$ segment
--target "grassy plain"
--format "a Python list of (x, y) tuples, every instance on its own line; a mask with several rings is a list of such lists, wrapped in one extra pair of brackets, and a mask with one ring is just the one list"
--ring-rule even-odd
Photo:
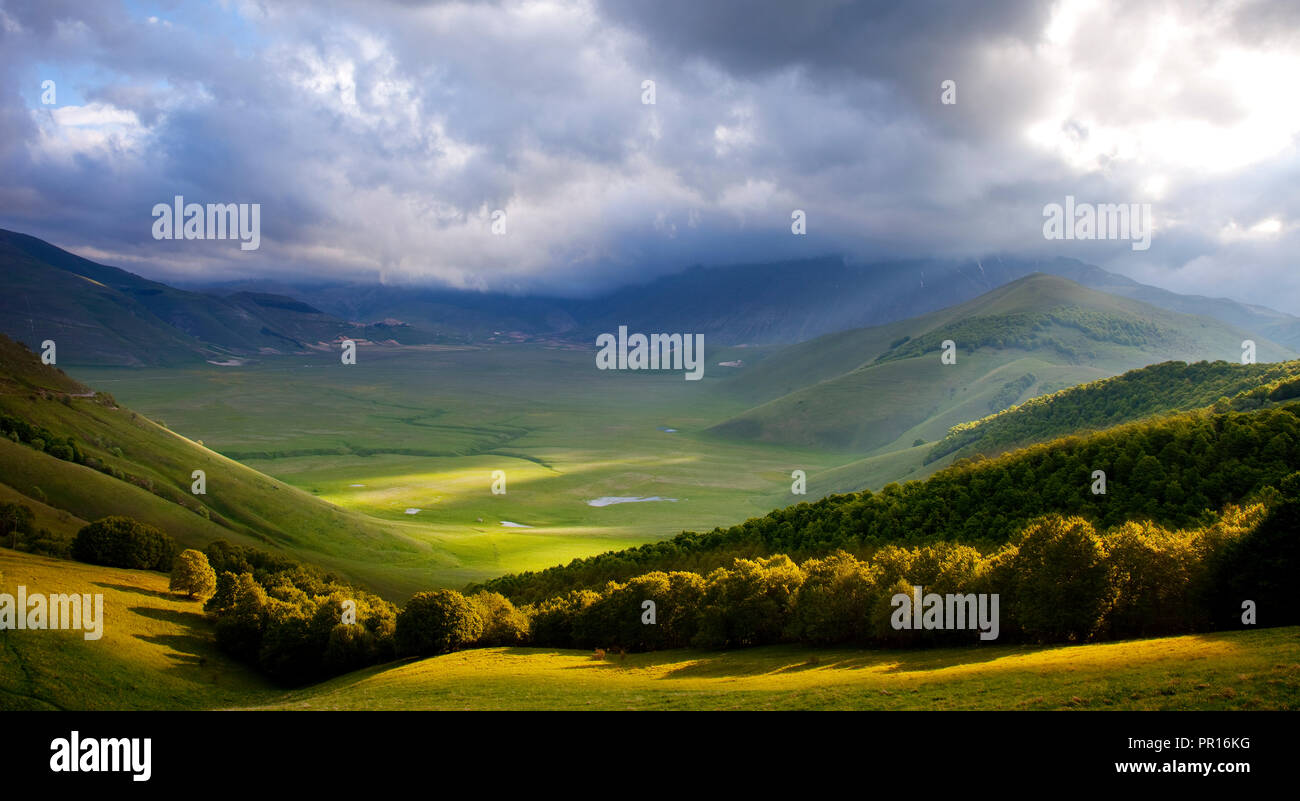
[[(337, 356), (275, 357), (245, 366), (138, 370), (77, 368), (73, 375), (186, 437), (357, 515), (402, 541), (418, 543), (423, 556), (402, 558), (398, 566), (365, 562), (372, 557), (360, 551), (347, 571), (394, 595), (429, 586), (457, 586), (504, 573), (546, 567), (578, 557), (733, 523), (803, 499), (791, 494), (791, 471), (802, 468), (809, 476), (808, 497), (818, 497), (817, 474), (851, 458), (844, 455), (717, 439), (701, 432), (745, 406), (718, 389), (729, 377), (726, 352), (712, 355), (703, 381), (685, 381), (680, 372), (634, 373), (595, 370), (591, 351), (523, 345), (472, 349), (443, 348), (361, 349), (357, 365), (342, 366)], [(592, 506), (588, 502), (608, 496), (676, 499)], [(493, 472), (505, 472), (505, 494), (492, 493)]]

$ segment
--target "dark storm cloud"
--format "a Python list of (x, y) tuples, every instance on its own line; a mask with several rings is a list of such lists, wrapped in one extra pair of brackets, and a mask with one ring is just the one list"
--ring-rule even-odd
[[(1300, 290), (1286, 266), (1300, 222), (1295, 189), (1299, 119), (1278, 75), (1300, 65), (1295, 8), (1285, 3), (1222, 4), (722, 2), (274, 3), (138, 6), (0, 1), (0, 225), (25, 230), (105, 261), (153, 275), (314, 277), (438, 281), (470, 287), (582, 292), (700, 264), (843, 252), (855, 258), (1004, 252), (1077, 256), (1171, 288), (1260, 299), (1300, 309)], [(1159, 225), (1151, 250), (1043, 240), (1042, 207), (1068, 194), (1094, 202), (1152, 202)], [(149, 236), (151, 207), (179, 193), (196, 202), (261, 202), (263, 248), (248, 254), (221, 242), (156, 242)], [(45, 77), (59, 78), (60, 103), (43, 107), (38, 87)], [(793, 209), (808, 213), (808, 237), (789, 233)], [(957, 105), (940, 104), (940, 83), (957, 81)], [(506, 211), (507, 235), (491, 235), (491, 214)], [(656, 104), (640, 102), (645, 80), (656, 82)], [(1234, 265), (1232, 286), (1211, 292)]]
[(734, 74), (757, 74), (803, 64), (832, 72), (847, 70), (870, 76), (894, 79), (908, 72), (920, 70), (963, 51), (977, 41), (1010, 38), (1032, 41), (1046, 23), (1048, 6), (1023, 0), (964, 3), (921, 1), (905, 3), (819, 0), (794, 4), (777, 0), (722, 0), (706, 3), (683, 0), (643, 3), (632, 0), (601, 0), (600, 6), (607, 19), (642, 32), (659, 48), (676, 54), (704, 58), (721, 65)]

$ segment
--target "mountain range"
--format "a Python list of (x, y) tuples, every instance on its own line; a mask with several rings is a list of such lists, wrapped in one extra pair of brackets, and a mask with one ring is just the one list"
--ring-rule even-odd
[(1041, 260), (999, 256), (976, 260), (911, 260), (853, 264), (836, 255), (813, 259), (706, 267), (698, 266), (582, 299), (485, 293), (414, 286), (301, 284), (267, 281), (249, 281), (219, 285), (210, 290), (268, 292), (292, 296), (349, 321), (397, 319), (444, 336), (486, 341), (512, 332), (526, 338), (562, 338), (585, 341), (625, 324), (632, 330), (687, 331), (706, 334), (707, 341), (723, 345), (781, 345), (807, 341), (829, 333), (899, 321), (963, 303), (1034, 272), (1060, 276), (1094, 290), (1142, 301), (1165, 310), (1210, 317), (1294, 349), (1300, 349), (1300, 317), (1229, 299), (1180, 294), (1144, 284), (1074, 259)]
[(1135, 300), (1163, 310), (1205, 317), (1293, 350), (1300, 349), (1300, 317), (1223, 298), (1182, 295), (1153, 287), (1072, 259), (1041, 261), (1002, 257), (968, 261), (921, 260), (852, 264), (840, 257), (691, 269), (589, 298), (556, 298), (413, 286), (289, 284), (259, 280), (182, 289), (82, 258), (31, 236), (0, 229), (0, 330), (34, 347), (46, 339), (56, 340), (66, 363), (139, 366), (206, 360), (219, 362), (332, 347), (343, 338), (402, 345), (540, 341), (592, 342), (596, 335), (627, 324), (632, 330), (701, 332), (715, 345), (788, 345), (854, 329), (882, 326), (957, 306), (1034, 273), (1056, 275), (1098, 291)]
[(222, 361), (263, 354), (296, 352), (330, 346), (341, 338), (423, 344), (438, 338), (409, 326), (379, 322), (367, 326), (339, 319), (291, 297), (240, 290), (222, 296), (178, 289), (114, 267), (98, 264), (26, 235), (0, 229), (0, 330), (34, 348), (47, 339), (55, 341), (63, 363), (134, 366), (170, 364), (198, 360)]

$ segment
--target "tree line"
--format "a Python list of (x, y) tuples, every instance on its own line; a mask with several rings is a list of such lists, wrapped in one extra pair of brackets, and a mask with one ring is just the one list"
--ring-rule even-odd
[[(1266, 503), (1230, 508), (1212, 524), (1196, 529), (1170, 530), (1148, 522), (1129, 522), (1100, 533), (1084, 518), (1050, 515), (1034, 520), (1009, 542), (986, 554), (968, 545), (945, 543), (911, 547), (885, 546), (864, 560), (842, 550), (798, 562), (783, 554), (735, 561), (706, 575), (688, 572), (652, 572), (596, 590), (576, 590), (521, 609), (531, 620), (531, 645), (640, 651), (682, 647), (731, 648), (796, 642), (816, 646), (907, 647), (979, 643), (973, 626), (921, 630), (895, 627), (899, 596), (911, 597), (916, 586), (926, 595), (998, 596), (997, 642), (1071, 643), (1242, 627), (1245, 615), (1260, 626), (1300, 623), (1300, 609), (1286, 586), (1298, 565), (1294, 528), (1300, 509), (1294, 495), (1268, 512)], [(653, 602), (657, 621), (646, 623), (645, 601)], [(1300, 473), (1292, 481), (1292, 492), (1300, 488)]]
[(925, 594), (998, 597), (997, 642), (1076, 643), (1117, 638), (1300, 623), (1300, 611), (1289, 586), (1300, 567), (1300, 474), (1296, 473), (1262, 493), (1256, 504), (1229, 507), (1204, 526), (1177, 530), (1134, 520), (1100, 531), (1082, 517), (1051, 514), (1033, 520), (1006, 543), (987, 551), (956, 543), (880, 547), (867, 559), (839, 549), (798, 562), (784, 553), (735, 561), (706, 573), (653, 571), (595, 589), (578, 589), (518, 608), (502, 595), (481, 590), (467, 595), (450, 589), (419, 593), (401, 609), (306, 567), (222, 543), (207, 553), (221, 572), (205, 608), (215, 620), (217, 642), (224, 650), (291, 686), (404, 656), (427, 656), (472, 647), (521, 645), (642, 651), (686, 647), (717, 649), (791, 643), (819, 646), (916, 647), (979, 643), (973, 628), (901, 629), (895, 626), (896, 598), (920, 586)]

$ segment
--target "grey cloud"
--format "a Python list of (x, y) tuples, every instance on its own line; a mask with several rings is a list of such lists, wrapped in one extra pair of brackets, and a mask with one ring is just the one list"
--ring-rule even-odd
[[(1300, 286), (1270, 293), (1291, 233), (1226, 241), (1217, 228), (1231, 218), (1248, 227), (1267, 217), (1298, 222), (1295, 149), (1221, 173), (1182, 169), (1154, 205), (1172, 221), (1145, 255), (1108, 243), (1062, 245), (1041, 239), (1042, 206), (1070, 194), (1100, 202), (1138, 200), (1150, 172), (1140, 161), (1104, 152), (1107, 129), (1169, 119), (1240, 121), (1251, 109), (1230, 83), (1188, 80), (1150, 95), (1119, 91), (1162, 6), (1122, 7), (1081, 22), (1065, 75), (1043, 55), (1051, 5), (1027, 2), (890, 4), (689, 2), (568, 4), (558, 14), (520, 13), (518, 3), (282, 3), (170, 7), (167, 19), (151, 25), (117, 4), (0, 2), (21, 32), (0, 32), (0, 224), (120, 259), (119, 265), (154, 275), (385, 278), (524, 290), (583, 292), (700, 264), (843, 253), (855, 258), (1003, 253), (1071, 255), (1165, 284), (1203, 289), (1226, 259), (1250, 261), (1232, 295), (1300, 307)], [(134, 113), (143, 132), (139, 152), (83, 147), (67, 159), (49, 159), (22, 89), (45, 59), (75, 75), (86, 101)], [(251, 255), (205, 243), (158, 243), (148, 237), (149, 208), (177, 193), (201, 201), (262, 202), (263, 250)], [(1296, 15), (1283, 3), (1248, 3), (1203, 38), (1295, 52)], [(1027, 141), (1026, 128), (1049, 117), (1077, 77), (1073, 113), (1058, 124), (1074, 147), (1099, 150), (1098, 165), (1080, 167)], [(1167, 53), (1165, 66), (1191, 76), (1204, 67), (1205, 48)], [(486, 213), (510, 208), (508, 237), (489, 236)], [(809, 213), (809, 237), (789, 235), (791, 209)], [(939, 82), (957, 80), (958, 105), (939, 104)], [(657, 105), (639, 103), (643, 79), (657, 81)], [(1191, 19), (1211, 19), (1208, 7), (1191, 9)]]

